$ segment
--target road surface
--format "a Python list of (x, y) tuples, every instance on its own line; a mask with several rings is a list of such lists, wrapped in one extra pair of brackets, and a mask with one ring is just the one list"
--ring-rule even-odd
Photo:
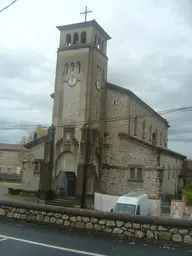
[(188, 248), (168, 246), (159, 244), (140, 243), (136, 243), (115, 238), (105, 236), (89, 234), (86, 232), (78, 230), (61, 230), (37, 225), (11, 221), (0, 220), (0, 255), (3, 256), (42, 256), (46, 255), (47, 256), (76, 256), (74, 255), (102, 256), (106, 255), (117, 256), (131, 255), (138, 256), (140, 255), (145, 256), (172, 256), (190, 256), (192, 253), (192, 249)]

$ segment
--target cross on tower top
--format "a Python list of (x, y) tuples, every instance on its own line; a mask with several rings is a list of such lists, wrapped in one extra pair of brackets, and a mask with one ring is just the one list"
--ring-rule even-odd
[(85, 11), (80, 13), (80, 15), (84, 15), (85, 17), (85, 23), (87, 21), (87, 17), (88, 13), (91, 13), (93, 11), (89, 11), (86, 5), (85, 10)]

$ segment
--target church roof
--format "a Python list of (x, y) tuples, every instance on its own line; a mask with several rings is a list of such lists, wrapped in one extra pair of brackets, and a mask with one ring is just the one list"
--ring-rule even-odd
[(4, 143), (0, 143), (0, 150), (5, 151), (20, 151), (21, 149), (21, 145), (19, 144), (14, 144)]
[(187, 159), (187, 157), (179, 153), (172, 150), (159, 147), (155, 145), (149, 143), (145, 141), (141, 140), (140, 139), (125, 133), (120, 133), (122, 132), (118, 133), (119, 137), (122, 139), (131, 140), (140, 144), (141, 145), (155, 149), (159, 151), (160, 152), (170, 155), (184, 159)]
[(57, 27), (58, 30), (62, 31), (74, 29), (90, 27), (95, 27), (102, 36), (107, 40), (111, 39), (111, 38), (106, 32), (96, 21), (97, 20), (93, 20), (85, 22), (70, 24), (69, 25), (57, 26)]
[(29, 149), (34, 147), (38, 145), (47, 141), (48, 141), (48, 134), (45, 135), (40, 137), (25, 144), (24, 145), (25, 148)]
[(139, 103), (145, 108), (149, 110), (151, 112), (159, 119), (169, 127), (170, 127), (166, 119), (165, 119), (152, 108), (148, 105), (135, 94), (131, 91), (130, 90), (123, 87), (121, 87), (117, 85), (107, 82), (106, 85), (108, 89), (110, 89), (118, 91), (126, 94), (131, 98), (135, 100)]

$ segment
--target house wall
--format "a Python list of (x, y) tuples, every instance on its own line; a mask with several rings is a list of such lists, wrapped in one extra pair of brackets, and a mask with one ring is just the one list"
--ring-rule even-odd
[(12, 151), (4, 150), (0, 150), (0, 173), (9, 174), (8, 173), (8, 168), (11, 168), (11, 173), (9, 173), (10, 174), (20, 174), (21, 169), (21, 164), (19, 160), (19, 151)]

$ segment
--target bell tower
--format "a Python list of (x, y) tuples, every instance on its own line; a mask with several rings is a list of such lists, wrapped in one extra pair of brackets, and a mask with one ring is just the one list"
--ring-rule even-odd
[[(59, 178), (65, 172), (74, 172), (76, 176), (76, 194), (82, 195), (82, 180), (84, 176), (84, 165), (85, 167), (84, 157), (82, 152), (85, 145), (83, 141), (82, 129), (86, 124), (93, 130), (99, 130), (101, 121), (102, 111), (106, 111), (103, 107), (103, 95), (105, 95), (105, 83), (107, 79), (107, 65), (108, 61), (107, 54), (107, 41), (111, 38), (95, 20), (90, 21), (86, 21), (87, 9), (85, 15), (85, 22), (57, 27), (60, 32), (60, 41), (57, 56), (55, 87), (53, 98), (54, 97), (52, 123), (56, 128), (54, 143), (55, 147), (54, 154), (54, 168), (52, 177), (53, 179), (53, 189), (59, 191), (58, 184), (62, 184)], [(89, 180), (93, 180), (92, 169), (99, 174), (99, 159), (95, 157), (94, 149), (90, 163), (90, 171)], [(89, 190), (93, 194), (94, 190), (91, 184)]]
[(95, 20), (91, 21), (56, 27), (60, 32), (60, 41), (57, 56), (56, 76), (55, 83), (53, 114), (53, 125), (58, 126), (65, 124), (85, 123), (90, 122), (94, 124), (100, 119), (100, 97), (102, 88), (104, 87), (107, 76), (107, 64), (108, 60), (107, 55), (107, 41), (110, 37)]

